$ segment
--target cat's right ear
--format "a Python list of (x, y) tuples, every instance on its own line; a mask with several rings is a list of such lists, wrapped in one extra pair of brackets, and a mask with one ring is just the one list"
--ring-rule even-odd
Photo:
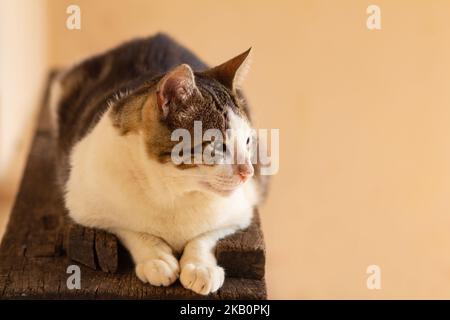
[(195, 82), (194, 74), (190, 66), (186, 64), (181, 64), (166, 74), (158, 83), (156, 93), (158, 106), (162, 113), (163, 118), (166, 118), (169, 112), (169, 102), (173, 100), (180, 102), (186, 101), (197, 89)]

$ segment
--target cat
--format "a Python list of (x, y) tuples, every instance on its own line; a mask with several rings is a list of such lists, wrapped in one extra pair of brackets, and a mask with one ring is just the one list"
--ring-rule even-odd
[[(239, 85), (248, 65), (249, 50), (214, 68), (210, 68), (192, 53), (165, 34), (158, 34), (150, 37), (133, 40), (104, 53), (85, 60), (71, 68), (59, 72), (53, 81), (50, 93), (50, 104), (57, 147), (58, 182), (64, 193), (65, 205), (72, 219), (83, 226), (103, 229), (115, 234), (129, 251), (135, 264), (135, 273), (141, 281), (157, 286), (168, 286), (178, 279), (184, 287), (202, 295), (215, 292), (223, 285), (225, 274), (223, 268), (217, 265), (213, 250), (218, 240), (247, 227), (251, 223), (254, 207), (263, 200), (267, 184), (257, 172), (258, 166), (249, 161), (255, 149), (250, 147), (257, 139), (253, 136), (248, 107)], [(223, 163), (206, 164), (188, 163), (174, 164), (171, 155), (176, 141), (172, 141), (171, 134), (176, 129), (193, 130), (194, 121), (201, 121), (203, 133), (209, 129), (236, 132), (225, 136), (222, 141), (202, 142), (202, 146), (211, 148), (223, 157), (232, 145), (245, 162), (237, 164)], [(198, 146), (191, 145), (193, 159), (198, 153)]]

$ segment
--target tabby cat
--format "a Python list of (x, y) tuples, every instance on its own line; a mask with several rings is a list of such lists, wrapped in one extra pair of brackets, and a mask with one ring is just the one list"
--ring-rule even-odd
[[(256, 166), (251, 162), (255, 140), (245, 99), (238, 86), (247, 67), (249, 50), (214, 68), (209, 68), (193, 54), (166, 35), (158, 34), (152, 37), (134, 40), (104, 53), (88, 59), (73, 67), (58, 73), (51, 87), (50, 102), (58, 151), (59, 183), (63, 189), (65, 204), (72, 219), (82, 225), (106, 230), (116, 235), (130, 252), (135, 263), (135, 271), (138, 279), (156, 286), (168, 286), (179, 278), (184, 287), (202, 295), (217, 291), (224, 283), (224, 269), (217, 264), (213, 251), (218, 240), (248, 226), (251, 221), (254, 208), (262, 199), (265, 188)], [(201, 130), (216, 129), (225, 134), (223, 140), (202, 141), (201, 146), (190, 144), (191, 158), (195, 157), (202, 148), (209, 148), (225, 158), (231, 148), (245, 161), (238, 163), (219, 161), (207, 164), (190, 161), (176, 164), (172, 159), (172, 150), (179, 141), (174, 141), (171, 134), (178, 128), (192, 133), (196, 121), (202, 122)]]

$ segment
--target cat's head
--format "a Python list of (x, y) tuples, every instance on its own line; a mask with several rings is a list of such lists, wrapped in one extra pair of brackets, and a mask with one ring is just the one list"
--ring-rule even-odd
[[(161, 170), (168, 176), (178, 180), (187, 191), (202, 191), (227, 196), (252, 178), (254, 171), (252, 159), (255, 142), (254, 132), (250, 122), (245, 101), (238, 88), (244, 72), (248, 69), (249, 50), (214, 68), (201, 72), (194, 72), (188, 64), (181, 64), (162, 76), (154, 87), (150, 97), (143, 101), (141, 131), (148, 156), (162, 164)], [(183, 134), (189, 134), (188, 140)]]

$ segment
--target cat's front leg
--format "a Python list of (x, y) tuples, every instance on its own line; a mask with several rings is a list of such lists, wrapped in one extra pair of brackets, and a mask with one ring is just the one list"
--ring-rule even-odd
[(179, 266), (178, 261), (172, 252), (172, 250), (166, 242), (160, 238), (149, 234), (135, 232), (121, 229), (122, 230), (114, 230), (114, 232), (121, 240), (125, 246), (130, 252), (135, 263), (135, 271), (138, 278), (145, 283), (149, 283), (155, 286), (168, 286), (177, 280), (179, 276)]
[(204, 234), (188, 242), (184, 249), (183, 254), (180, 260), (181, 272), (180, 277), (180, 281), (184, 287), (193, 291), (199, 294), (206, 295), (217, 291), (223, 284), (225, 275), (222, 267), (218, 266), (214, 253), (214, 249), (218, 240), (236, 231), (237, 228), (228, 228), (212, 231)]

